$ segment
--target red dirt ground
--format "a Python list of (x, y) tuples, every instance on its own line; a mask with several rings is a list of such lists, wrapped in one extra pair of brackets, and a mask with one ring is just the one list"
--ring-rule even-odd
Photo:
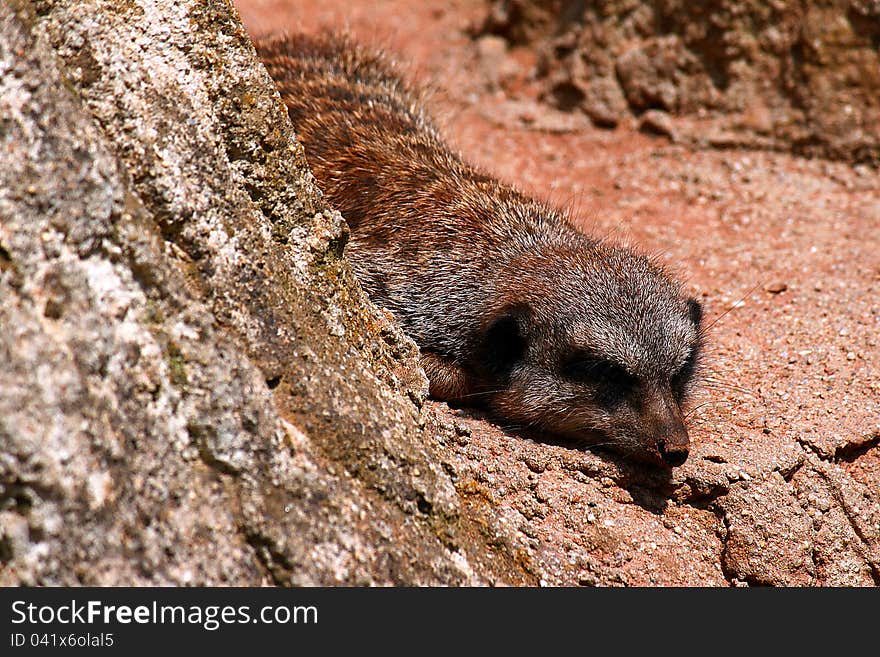
[[(682, 487), (705, 487), (707, 468), (728, 467), (755, 473), (795, 445), (841, 467), (870, 491), (880, 488), (880, 204), (880, 175), (871, 169), (774, 153), (733, 150), (694, 150), (638, 133), (633, 124), (604, 131), (535, 103), (529, 77), (533, 60), (528, 52), (499, 53), (478, 46), (468, 32), (482, 19), (486, 5), (475, 0), (411, 2), (236, 0), (245, 23), (253, 35), (284, 29), (312, 31), (321, 27), (348, 28), (361, 42), (379, 45), (394, 54), (410, 77), (435, 90), (431, 109), (451, 143), (470, 159), (507, 181), (569, 209), (585, 230), (635, 244), (665, 260), (704, 302), (711, 330), (704, 389), (690, 418), (694, 450), (675, 481)], [(469, 419), (470, 441), (490, 454), (502, 449), (524, 450), (532, 442), (500, 436), (500, 430), (484, 421)], [(573, 450), (552, 446), (552, 457), (565, 461)], [(554, 525), (549, 515), (543, 541), (553, 541)], [(634, 577), (629, 570), (630, 583), (652, 583), (663, 579)], [(708, 583), (717, 576), (672, 579)], [(558, 540), (574, 540), (575, 530)], [(582, 547), (602, 551), (599, 544)]]

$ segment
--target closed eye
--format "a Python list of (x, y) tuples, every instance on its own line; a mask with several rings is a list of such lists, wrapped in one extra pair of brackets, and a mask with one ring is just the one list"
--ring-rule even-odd
[(636, 378), (625, 370), (622, 366), (609, 360), (586, 353), (579, 353), (572, 357), (563, 365), (562, 372), (565, 377), (577, 382), (614, 389), (621, 392), (630, 390), (636, 384)]

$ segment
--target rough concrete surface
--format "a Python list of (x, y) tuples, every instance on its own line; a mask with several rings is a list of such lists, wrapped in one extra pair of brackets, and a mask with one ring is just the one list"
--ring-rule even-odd
[[(232, 5), (225, 1), (16, 1), (0, 5), (0, 584), (512, 584), (589, 585), (880, 584), (880, 505), (877, 413), (876, 342), (854, 335), (851, 359), (832, 342), (790, 364), (806, 326), (783, 320), (773, 304), (787, 300), (791, 317), (825, 302), (832, 318), (836, 301), (807, 286), (811, 274), (793, 270), (781, 292), (759, 292), (770, 329), (757, 338), (748, 322), (716, 333), (709, 396), (734, 394), (711, 381), (719, 371), (733, 381), (749, 378), (749, 358), (770, 349), (773, 375), (733, 410), (717, 404), (692, 417), (697, 443), (690, 461), (671, 476), (548, 437), (511, 434), (477, 412), (425, 400), (426, 381), (416, 364), (417, 350), (388, 316), (365, 299), (344, 260), (345, 221), (322, 201), (294, 133)], [(366, 32), (371, 20), (397, 31), (396, 43), (443, 83), (437, 103), (462, 110), (456, 137), (505, 176), (518, 169), (523, 187), (541, 188), (533, 166), (584, 173), (565, 149), (596, 149), (610, 195), (618, 193), (622, 208), (637, 207), (644, 194), (692, 194), (690, 205), (708, 188), (776, 191), (741, 179), (742, 171), (680, 149), (660, 156), (668, 166), (651, 188), (605, 131), (601, 136), (530, 99), (495, 94), (530, 65), (528, 53), (472, 44), (466, 33), (486, 15), (481, 3), (284, 3), (243, 0), (238, 6), (254, 33), (268, 17), (311, 29), (326, 21)], [(801, 165), (760, 155), (749, 169), (824, 196), (834, 214), (845, 196), (860, 222), (870, 222), (875, 173), (828, 165), (843, 187), (821, 176), (823, 163)], [(864, 258), (863, 292), (847, 291), (845, 272), (828, 269), (851, 311), (838, 330), (877, 326), (877, 268)], [(728, 264), (724, 249), (709, 249), (695, 267), (695, 285), (715, 313), (737, 300), (711, 285)], [(737, 198), (704, 227), (735, 239), (750, 199)], [(634, 235), (682, 257), (689, 244), (671, 248), (649, 223)], [(517, 124), (481, 117), (502, 105)], [(805, 220), (822, 236), (825, 226), (806, 208)], [(623, 143), (650, 144), (649, 137), (623, 134)], [(858, 248), (871, 249), (879, 238), (865, 233)], [(809, 239), (787, 224), (791, 240)], [(829, 268), (843, 252), (832, 249)]]

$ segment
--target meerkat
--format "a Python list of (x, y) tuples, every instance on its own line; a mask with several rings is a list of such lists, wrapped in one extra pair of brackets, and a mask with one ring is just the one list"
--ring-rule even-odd
[(702, 345), (701, 307), (657, 262), (634, 251), (579, 232), (561, 211), (523, 194), (469, 163), (448, 147), (422, 106), (422, 97), (403, 82), (383, 55), (364, 50), (345, 37), (296, 35), (257, 40), (257, 50), (279, 90), (311, 168), (329, 202), (343, 213), (351, 231), (346, 253), (360, 283), (375, 303), (389, 310), (419, 346), (431, 396), (454, 403), (481, 404), (510, 423), (587, 441), (606, 443), (629, 456), (669, 467), (682, 465), (688, 456), (689, 441), (682, 408), (694, 383)]

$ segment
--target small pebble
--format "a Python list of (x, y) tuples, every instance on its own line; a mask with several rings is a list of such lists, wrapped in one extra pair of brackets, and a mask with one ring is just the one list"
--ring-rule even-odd
[(645, 133), (658, 135), (667, 137), (672, 141), (676, 141), (676, 134), (671, 117), (667, 113), (656, 110), (649, 110), (643, 115), (638, 128)]

